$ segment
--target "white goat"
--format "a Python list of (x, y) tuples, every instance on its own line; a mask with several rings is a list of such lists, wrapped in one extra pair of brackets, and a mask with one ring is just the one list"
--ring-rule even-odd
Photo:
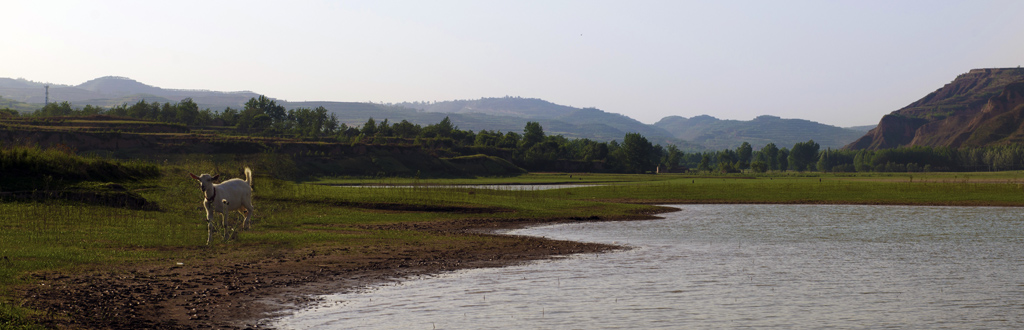
[(213, 183), (220, 177), (203, 174), (199, 176), (189, 173), (191, 177), (199, 182), (204, 195), (203, 205), (206, 211), (208, 226), (208, 236), (207, 245), (209, 245), (212, 237), (214, 211), (222, 214), (222, 226), (225, 226), (225, 235), (227, 235), (226, 216), (231, 211), (237, 211), (244, 215), (243, 228), (249, 228), (255, 210), (252, 203), (252, 171), (245, 166), (245, 180), (236, 178), (225, 181), (219, 184)]

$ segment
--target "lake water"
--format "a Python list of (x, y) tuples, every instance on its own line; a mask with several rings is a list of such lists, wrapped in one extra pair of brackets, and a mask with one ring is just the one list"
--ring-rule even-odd
[(663, 215), (664, 220), (556, 225), (512, 231), (512, 234), (619, 244), (633, 248), (626, 251), (575, 256), (502, 268), (468, 270), (416, 278), (346, 294), (325, 295), (325, 303), (273, 321), (272, 325), (285, 329), (643, 329), (666, 328), (845, 328), (1024, 328), (1024, 208), (782, 205), (683, 205), (682, 211)]

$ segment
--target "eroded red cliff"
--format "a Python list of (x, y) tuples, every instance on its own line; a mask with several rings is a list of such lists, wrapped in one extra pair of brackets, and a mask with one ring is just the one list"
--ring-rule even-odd
[(975, 69), (959, 76), (955, 80), (915, 102), (882, 118), (878, 126), (856, 141), (846, 146), (847, 149), (881, 149), (905, 146), (948, 146), (952, 147), (977, 146), (1024, 141), (1024, 118), (1020, 112), (1024, 110), (1024, 69), (1017, 68), (999, 69)]

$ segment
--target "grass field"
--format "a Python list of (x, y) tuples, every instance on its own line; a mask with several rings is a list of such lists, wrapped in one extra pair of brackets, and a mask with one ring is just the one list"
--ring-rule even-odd
[[(590, 187), (522, 192), (489, 190), (488, 194), (509, 195), (528, 195), (534, 198), (618, 202), (641, 204), (664, 203), (794, 203), (821, 204), (958, 205), (1024, 206), (1024, 172), (1009, 172), (873, 174), (778, 173), (753, 176), (740, 175), (701, 176), (676, 174), (654, 175), (535, 173), (509, 178), (414, 180), (410, 179), (330, 179), (317, 182), (322, 184), (420, 186), (531, 184), (548, 184), (569, 183), (595, 185)], [(475, 188), (462, 188), (470, 192)]]
[[(270, 178), (255, 167), (255, 199), (257, 220), (253, 230), (238, 233), (229, 241), (216, 239), (209, 248), (205, 244), (207, 226), (200, 208), (201, 192), (187, 172), (215, 168), (224, 169), (225, 176), (239, 176), (243, 164), (193, 163), (161, 166), (162, 177), (118, 183), (160, 206), (158, 210), (138, 210), (57, 200), (37, 201), (9, 201), (0, 203), (0, 328), (33, 326), (27, 319), (36, 312), (22, 308), (13, 288), (37, 282), (33, 274), (52, 272), (71, 273), (128, 264), (139, 265), (216, 259), (230, 262), (293, 254), (311, 247), (331, 247), (354, 253), (375, 253), (380, 246), (414, 245), (445, 249), (454, 240), (489, 239), (481, 236), (456, 236), (405, 229), (384, 229), (387, 225), (458, 220), (499, 218), (512, 219), (607, 218), (627, 217), (656, 209), (652, 204), (693, 203), (770, 203), (1024, 206), (1024, 172), (973, 173), (917, 173), (910, 175), (875, 175), (781, 174), (754, 176), (718, 176), (537, 173), (505, 178), (455, 179), (414, 179), (336, 178), (299, 184)], [(594, 184), (588, 187), (547, 190), (530, 190), (430, 187), (436, 185), (546, 184), (556, 183)], [(395, 188), (368, 188), (331, 185), (399, 185)]]

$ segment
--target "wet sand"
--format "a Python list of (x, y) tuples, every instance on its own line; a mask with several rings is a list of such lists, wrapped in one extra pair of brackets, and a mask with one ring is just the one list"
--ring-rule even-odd
[(277, 257), (248, 262), (229, 262), (214, 259), (189, 262), (182, 265), (169, 261), (167, 265), (123, 265), (113, 269), (68, 273), (37, 274), (38, 283), (17, 290), (25, 305), (47, 312), (36, 321), (51, 327), (77, 329), (109, 328), (116, 329), (233, 329), (262, 328), (260, 320), (284, 313), (312, 302), (312, 295), (339, 292), (413, 275), (437, 273), (459, 269), (503, 266), (564, 255), (601, 252), (621, 248), (616, 246), (490, 234), (495, 230), (517, 228), (533, 225), (573, 222), (650, 219), (652, 214), (639, 214), (633, 217), (540, 220), (526, 219), (484, 219), (378, 226), (372, 228), (424, 230), (456, 238), (467, 235), (488, 236), (486, 240), (454, 239), (442, 249), (431, 245), (383, 244), (371, 247), (372, 253), (351, 253), (343, 248), (323, 248), (292, 250)]

